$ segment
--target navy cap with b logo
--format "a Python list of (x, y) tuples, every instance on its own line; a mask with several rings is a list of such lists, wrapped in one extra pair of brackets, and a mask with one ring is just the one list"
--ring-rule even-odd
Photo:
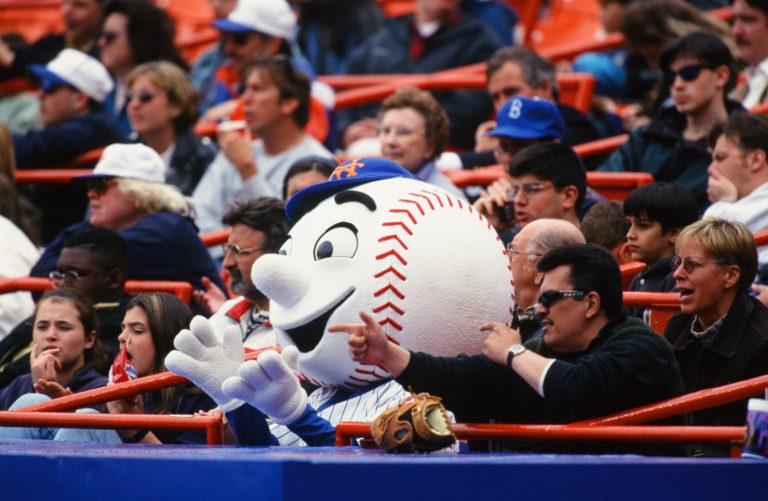
[(514, 96), (507, 101), (498, 112), (496, 121), (498, 125), (484, 135), (489, 136), (506, 137), (516, 139), (553, 139), (564, 140), (565, 132), (565, 125), (561, 114), (554, 104), (538, 98), (530, 98), (522, 96)]

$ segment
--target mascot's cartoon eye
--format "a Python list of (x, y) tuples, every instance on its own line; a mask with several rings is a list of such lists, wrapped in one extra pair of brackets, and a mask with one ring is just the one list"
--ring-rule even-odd
[(314, 256), (315, 260), (319, 260), (334, 257), (343, 257), (350, 258), (354, 256), (356, 252), (358, 243), (357, 234), (357, 229), (352, 225), (348, 223), (338, 223), (330, 228), (317, 240), (314, 250)]
[(292, 246), (292, 239), (293, 238), (289, 237), (288, 238), (283, 244), (278, 251), (277, 254), (282, 255), (290, 255)]

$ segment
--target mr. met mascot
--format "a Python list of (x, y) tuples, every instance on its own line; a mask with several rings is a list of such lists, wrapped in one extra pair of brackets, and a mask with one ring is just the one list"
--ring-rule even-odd
[[(277, 330), (281, 352), (265, 351), (255, 361), (244, 361), (241, 337), (237, 327), (214, 333), (208, 321), (199, 316), (175, 338), (175, 350), (166, 357), (167, 368), (186, 377), (212, 396), (226, 413), (241, 443), (332, 445), (334, 425), (342, 421), (370, 421), (409, 394), (380, 367), (360, 365), (349, 358), (346, 334), (328, 332), (329, 325), (359, 321), (358, 312), (371, 311), (390, 339), (408, 349), (446, 356), (481, 352), (483, 336), (477, 326), (488, 320), (507, 322), (511, 319), (512, 287), (507, 254), (494, 229), (466, 201), (419, 180), (393, 161), (369, 158), (353, 160), (338, 166), (327, 182), (304, 188), (288, 201), (285, 212), (294, 225), (279, 253), (264, 255), (252, 267), (252, 281), (270, 300), (270, 321)], [(318, 387), (308, 398), (300, 383), (299, 374)]]

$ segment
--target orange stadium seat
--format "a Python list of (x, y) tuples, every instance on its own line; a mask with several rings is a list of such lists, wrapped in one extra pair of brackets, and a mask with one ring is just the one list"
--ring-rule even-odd
[(623, 290), (627, 290), (632, 279), (645, 268), (646, 264), (638, 261), (632, 261), (621, 265), (620, 268), (622, 279), (622, 285)]
[(32, 42), (45, 35), (59, 32), (63, 30), (63, 22), (60, 11), (61, 0), (4, 0), (0, 5), (0, 33), (18, 33), (28, 41)]
[(377, 0), (384, 13), (389, 17), (396, 17), (411, 13), (415, 11), (415, 0)]

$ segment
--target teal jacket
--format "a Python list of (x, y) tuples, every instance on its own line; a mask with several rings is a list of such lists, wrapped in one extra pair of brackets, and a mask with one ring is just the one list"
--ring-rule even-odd
[[(602, 164), (598, 167), (598, 171), (629, 172), (650, 172), (656, 181), (679, 182), (694, 194), (698, 202), (701, 213), (709, 204), (706, 192), (708, 175), (707, 170), (711, 160), (706, 137), (691, 142), (682, 137), (686, 122), (685, 116), (672, 107), (663, 110), (647, 126), (639, 128), (631, 133), (628, 140)], [(729, 114), (745, 111), (737, 101), (726, 100), (726, 108)]]

